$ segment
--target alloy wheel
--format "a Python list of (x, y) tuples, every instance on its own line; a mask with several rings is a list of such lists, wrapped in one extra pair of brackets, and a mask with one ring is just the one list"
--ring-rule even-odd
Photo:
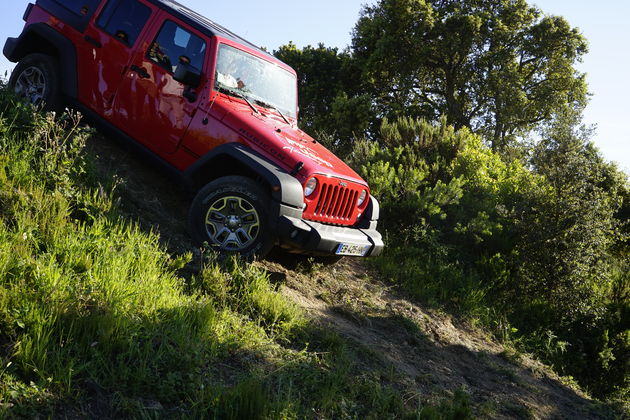
[(45, 93), (47, 85), (45, 77), (42, 71), (38, 67), (32, 66), (25, 69), (18, 77), (15, 84), (15, 90), (18, 95), (27, 99), (32, 104), (36, 106), (42, 103)]
[(205, 217), (206, 230), (212, 243), (227, 251), (240, 251), (245, 249), (253, 243), (254, 243), (260, 231), (260, 217), (254, 206), (247, 200), (241, 197), (233, 196), (226, 196), (218, 199), (211, 204)]

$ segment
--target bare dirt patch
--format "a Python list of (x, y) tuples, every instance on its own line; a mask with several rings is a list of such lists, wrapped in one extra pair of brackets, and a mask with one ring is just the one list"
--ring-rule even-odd
[(306, 274), (290, 270), (275, 262), (262, 263), (269, 271), (285, 273), (287, 280), (284, 292), (306, 310), (317, 323), (328, 326), (373, 354), (385, 366), (395, 369), (398, 385), (409, 395), (419, 395), (427, 401), (436, 402), (460, 389), (470, 393), (477, 415), (486, 418), (609, 418), (608, 414), (584, 394), (563, 384), (560, 378), (544, 365), (526, 356), (513, 360), (502, 346), (481, 331), (446, 314), (425, 308), (411, 301), (394, 288), (374, 278), (359, 260), (345, 259), (333, 267)]

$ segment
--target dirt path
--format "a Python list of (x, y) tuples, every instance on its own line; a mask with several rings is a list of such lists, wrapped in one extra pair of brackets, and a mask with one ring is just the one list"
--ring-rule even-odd
[[(546, 367), (526, 357), (514, 358), (500, 345), (481, 332), (445, 314), (428, 309), (407, 299), (395, 289), (374, 278), (357, 259), (346, 259), (334, 266), (325, 268), (303, 262), (299, 265), (293, 257), (280, 254), (279, 259), (260, 262), (282, 285), (283, 292), (303, 308), (316, 323), (330, 327), (366, 353), (365, 369), (392, 370), (391, 381), (412, 400), (416, 395), (427, 401), (438, 401), (460, 389), (470, 393), (476, 416), (483, 418), (567, 418), (574, 419), (607, 418), (601, 408), (585, 396), (565, 385)], [(117, 189), (121, 198), (124, 215), (139, 222), (144, 229), (157, 232), (168, 249), (176, 253), (195, 251), (187, 236), (185, 221), (191, 198), (181, 192), (175, 183), (118, 145), (98, 135), (88, 141), (88, 151), (96, 157), (96, 169), (103, 173), (114, 174), (121, 181)]]
[(562, 384), (559, 378), (545, 366), (527, 357), (510, 357), (503, 347), (481, 332), (447, 315), (430, 310), (410, 301), (386, 285), (371, 277), (358, 260), (344, 260), (335, 267), (320, 270), (312, 274), (304, 274), (290, 270), (277, 263), (264, 262), (265, 267), (272, 273), (283, 273), (286, 277), (285, 293), (306, 310), (316, 322), (326, 325), (376, 355), (385, 367), (391, 366), (396, 370), (398, 386), (409, 395), (421, 395), (429, 401), (437, 401), (461, 388), (471, 395), (477, 416), (488, 418), (570, 418), (574, 419), (607, 418), (597, 406), (584, 395)]

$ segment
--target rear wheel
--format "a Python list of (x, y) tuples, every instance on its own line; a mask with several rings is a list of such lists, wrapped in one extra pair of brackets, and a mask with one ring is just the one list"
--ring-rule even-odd
[(239, 176), (226, 176), (218, 179), (208, 184), (198, 192), (190, 208), (189, 225), (192, 237), (200, 245), (206, 243), (213, 249), (223, 254), (236, 253), (246, 258), (263, 257), (269, 252), (273, 245), (273, 240), (269, 225), (269, 194), (257, 183), (248, 178)]
[(45, 110), (50, 111), (58, 111), (60, 104), (60, 88), (58, 68), (56, 60), (52, 57), (44, 54), (35, 53), (26, 56), (18, 63), (11, 75), (9, 82), (9, 87), (16, 92), (18, 96), (37, 107), (41, 107)]

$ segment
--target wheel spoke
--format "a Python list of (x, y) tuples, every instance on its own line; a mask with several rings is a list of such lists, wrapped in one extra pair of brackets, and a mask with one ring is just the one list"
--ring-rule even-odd
[(22, 83), (21, 79), (16, 80), (15, 91), (18, 95), (22, 96), (24, 93), (25, 88), (24, 87)]
[(31, 71), (27, 75), (27, 79), (29, 83), (32, 87), (36, 87), (39, 83), (37, 72), (33, 69), (31, 69)]
[(241, 217), (241, 221), (243, 225), (258, 225), (258, 217), (257, 212), (253, 211), (249, 213), (248, 213)]
[(223, 223), (226, 217), (225, 215), (215, 210), (211, 209), (208, 212), (208, 214), (206, 219), (206, 223), (214, 223), (218, 222)]
[(216, 233), (211, 239), (222, 245), (227, 241), (231, 233), (228, 228), (222, 227), (219, 230), (218, 228)]
[(242, 237), (242, 243), (247, 243), (253, 240), (253, 238), (250, 234), (249, 232), (242, 228), (240, 229), (239, 229), (235, 232), (235, 236), (239, 238), (240, 240)]
[(239, 213), (240, 204), (239, 203), (239, 199), (233, 197), (228, 200), (228, 206), (229, 214), (232, 215), (238, 215)]
[(228, 232), (220, 244), (223, 249), (234, 250), (238, 250), (244, 248), (244, 243), (240, 239), (236, 233), (228, 230)]

